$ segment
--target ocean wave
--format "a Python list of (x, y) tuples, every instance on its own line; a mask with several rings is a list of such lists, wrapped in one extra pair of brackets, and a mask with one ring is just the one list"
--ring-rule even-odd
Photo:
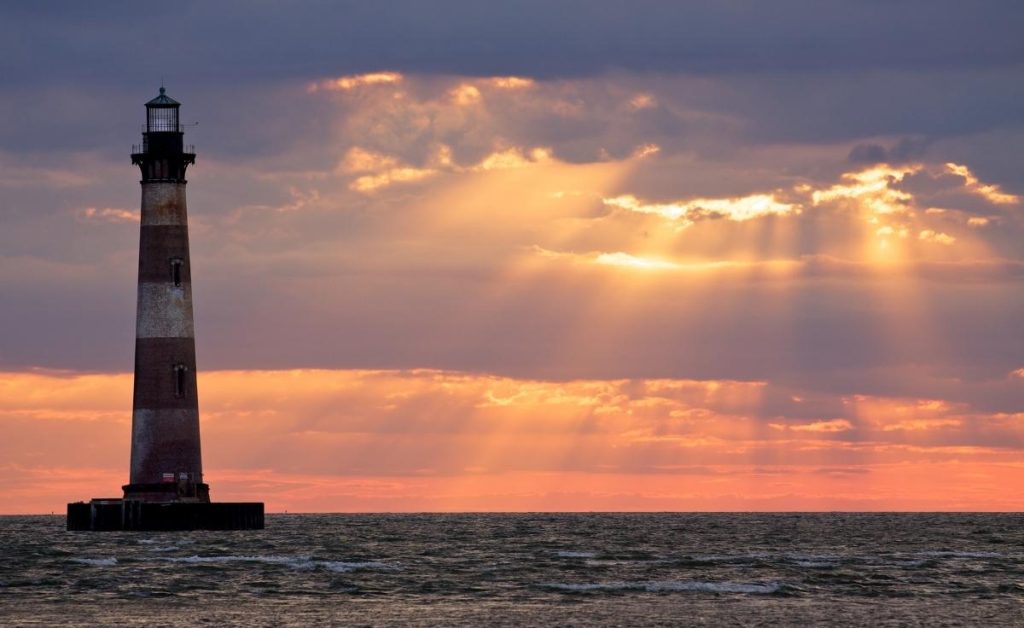
[(575, 592), (606, 591), (635, 591), (659, 593), (668, 592), (699, 592), (722, 593), (757, 594), (769, 594), (776, 593), (782, 588), (782, 584), (774, 582), (766, 583), (745, 583), (690, 581), (648, 581), (644, 582), (571, 583), (551, 583), (542, 585), (546, 588)]
[(833, 569), (841, 566), (915, 569), (935, 565), (938, 558), (994, 558), (1002, 556), (996, 553), (986, 552), (926, 551), (910, 554), (845, 556), (826, 554), (821, 555), (809, 554), (786, 554), (780, 558), (786, 562), (798, 567), (810, 569)]
[(679, 562), (698, 565), (705, 564), (709, 565), (716, 564), (749, 564), (772, 559), (773, 555), (766, 553), (746, 553), (748, 554), (726, 555), (694, 555), (684, 556), (679, 559)]
[(343, 573), (360, 570), (384, 570), (391, 571), (398, 570), (399, 567), (375, 561), (356, 562), (334, 561), (314, 561), (316, 564), (334, 572)]
[(939, 558), (964, 558), (968, 559), (975, 558), (1002, 558), (1003, 554), (995, 552), (975, 551), (926, 551), (917, 553), (918, 555)]
[(182, 549), (184, 546), (193, 544), (194, 541), (187, 539), (174, 539), (174, 543), (169, 543), (170, 539), (161, 539), (139, 539), (138, 544), (147, 546), (147, 551), (155, 552), (170, 551), (177, 549)]
[(761, 562), (786, 564), (805, 569), (834, 569), (843, 566), (859, 566), (913, 569), (934, 565), (937, 559), (945, 558), (974, 559), (1005, 558), (1005, 555), (994, 552), (970, 551), (924, 551), (910, 554), (884, 555), (851, 555), (795, 553), (778, 554), (756, 553), (729, 555), (692, 555), (679, 558), (674, 561), (684, 565), (748, 565)]
[(792, 560), (793, 564), (799, 567), (810, 569), (833, 569), (838, 567), (839, 563), (835, 561), (825, 561), (803, 560)]
[(842, 561), (849, 561), (850, 559), (831, 554), (814, 554), (792, 553), (784, 556), (784, 560), (798, 567), (810, 569), (833, 569), (839, 566)]
[(119, 563), (115, 557), (110, 557), (108, 558), (70, 558), (71, 561), (83, 564), (97, 566), (113, 566)]
[(597, 556), (597, 552), (585, 551), (571, 551), (564, 550), (555, 552), (557, 557), (564, 558), (594, 558)]
[(908, 559), (906, 560), (894, 560), (887, 563), (882, 563), (886, 566), (889, 566), (901, 568), (920, 568), (935, 564), (932, 561), (927, 559)]
[(653, 559), (588, 559), (584, 561), (585, 566), (600, 567), (627, 566), (647, 566), (651, 565), (669, 563), (674, 561), (666, 559), (655, 558)]
[(192, 564), (260, 563), (265, 564), (280, 565), (299, 570), (307, 570), (320, 568), (339, 573), (345, 573), (360, 570), (397, 570), (398, 567), (377, 561), (342, 561), (316, 560), (308, 556), (225, 555), (221, 556), (202, 556), (194, 555), (186, 557), (162, 557), (155, 559), (164, 562)]

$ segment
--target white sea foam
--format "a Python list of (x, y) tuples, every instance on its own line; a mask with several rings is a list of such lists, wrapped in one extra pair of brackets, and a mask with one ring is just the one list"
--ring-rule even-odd
[(71, 560), (78, 563), (97, 566), (113, 566), (118, 563), (117, 559), (113, 557), (107, 558), (72, 558)]
[(982, 551), (978, 552), (966, 551), (926, 551), (917, 553), (919, 555), (940, 558), (1000, 558), (1004, 555), (996, 552), (986, 552)]
[(258, 563), (280, 565), (299, 570), (306, 570), (320, 568), (339, 573), (370, 569), (387, 570), (397, 570), (396, 566), (376, 561), (337, 561), (315, 560), (308, 556), (229, 555), (219, 556), (202, 556), (195, 555), (186, 557), (160, 557), (155, 560), (178, 563), (195, 564)]
[(883, 566), (889, 566), (901, 568), (917, 568), (925, 566), (929, 562), (928, 559), (881, 559), (883, 560), (869, 561), (883, 564)]
[(211, 564), (242, 563), (249, 562), (254, 563), (279, 564), (297, 568), (313, 568), (313, 561), (308, 557), (301, 556), (297, 557), (280, 556), (246, 555), (238, 556), (234, 555), (212, 556), (202, 556), (195, 555), (184, 557), (163, 557), (156, 560), (167, 562), (194, 564)]
[(151, 547), (147, 548), (150, 551), (166, 551), (161, 548), (169, 547), (176, 548), (180, 548), (186, 545), (190, 545), (194, 543), (194, 541), (186, 538), (157, 538), (153, 539), (139, 539), (138, 542), (140, 545), (153, 546), (160, 545), (160, 548)]
[(693, 562), (712, 563), (742, 563), (759, 561), (771, 558), (771, 555), (766, 553), (748, 553), (750, 554), (727, 555), (696, 555), (687, 557), (685, 559)]
[(874, 555), (855, 557), (854, 561), (862, 565), (901, 568), (917, 568), (926, 566), (934, 562), (936, 557), (932, 556), (925, 552), (919, 552), (911, 554), (883, 555), (881, 556)]
[(814, 569), (828, 569), (837, 567), (839, 563), (842, 559), (835, 555), (824, 555), (795, 553), (786, 555), (785, 559), (800, 567)]
[(370, 569), (373, 570), (397, 570), (397, 567), (383, 563), (374, 561), (358, 562), (330, 561), (315, 561), (318, 565), (335, 572), (344, 573), (353, 571)]
[(670, 560), (664, 559), (589, 559), (584, 561), (584, 565), (595, 567), (622, 566), (634, 566), (638, 565), (643, 566), (671, 562)]
[(780, 591), (781, 583), (742, 583), (720, 582), (670, 582), (656, 582), (648, 583), (645, 589), (652, 592), (667, 591), (693, 591), (729, 593), (768, 594)]
[(759, 594), (770, 594), (779, 591), (782, 585), (774, 582), (768, 583), (743, 583), (721, 582), (685, 581), (650, 581), (644, 582), (571, 583), (555, 583), (544, 585), (549, 588), (568, 591), (636, 591), (660, 593), (665, 592), (701, 592), (724, 593)]
[(831, 569), (837, 567), (838, 563), (830, 561), (797, 560), (792, 562), (797, 566), (812, 569)]
[(596, 557), (597, 553), (588, 551), (570, 551), (565, 550), (561, 551), (557, 551), (556, 554), (558, 557), (565, 558), (592, 558)]

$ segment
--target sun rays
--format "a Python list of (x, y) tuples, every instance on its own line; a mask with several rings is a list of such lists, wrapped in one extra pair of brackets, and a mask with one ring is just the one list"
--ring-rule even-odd
[[(211, 471), (222, 491), (236, 498), (265, 487), (274, 510), (386, 507), (396, 509), (510, 508), (510, 502), (532, 509), (609, 508), (609, 496), (625, 491), (635, 496), (621, 503), (622, 508), (704, 507), (729, 509), (771, 504), (776, 508), (887, 507), (920, 491), (945, 490), (950, 470), (990, 477), (995, 473), (1024, 474), (1002, 442), (1024, 436), (1019, 418), (977, 414), (965, 405), (937, 399), (854, 396), (842, 399), (841, 417), (778, 418), (762, 423), (772, 383), (723, 380), (585, 380), (557, 382), (438, 371), (297, 370), (293, 371), (213, 371), (201, 376), (203, 427)], [(9, 393), (61, 387), (62, 396), (4, 396), (0, 414), (5, 431), (5, 474), (18, 477), (56, 501), (111, 480), (127, 463), (119, 434), (125, 428), (124, 400), (130, 393), (130, 375), (8, 374), (0, 374), (0, 387)], [(41, 437), (57, 448), (90, 441), (101, 448), (66, 456), (58, 469), (32, 456), (30, 442)], [(954, 489), (958, 503), (976, 508), (998, 508), (1015, 494), (972, 493), (965, 484)], [(108, 461), (101, 469), (72, 471), (86, 457)], [(778, 493), (765, 488), (766, 477), (793, 487)], [(82, 411), (69, 411), (70, 400), (93, 399)]]
[[(559, 80), (516, 76), (439, 76), (383, 71), (288, 85), (286, 97), (316, 107), (323, 120), (317, 135), (252, 178), (212, 157), (203, 176), (232, 184), (197, 205), (197, 265), (203, 264), (199, 331), (201, 413), (210, 476), (236, 499), (256, 484), (274, 509), (869, 509), (900, 508), (1005, 508), (1022, 498), (1020, 490), (992, 491), (993, 477), (1024, 478), (1015, 457), (1024, 443), (1024, 363), (999, 336), (1024, 306), (1017, 289), (1024, 267), (1017, 250), (1020, 198), (968, 162), (911, 151), (912, 158), (870, 164), (848, 158), (897, 155), (900, 146), (850, 152), (850, 144), (727, 146), (744, 128), (739, 117), (679, 104), (694, 79), (609, 76)], [(0, 372), (0, 454), (5, 472), (38, 488), (51, 473), (54, 503), (115, 483), (124, 466), (132, 380), (127, 374)], [(71, 208), (62, 216), (86, 238), (133, 223), (121, 204), (96, 201)], [(130, 250), (104, 267), (69, 262), (37, 269), (75, 294), (97, 290), (89, 277), (122, 271)]]

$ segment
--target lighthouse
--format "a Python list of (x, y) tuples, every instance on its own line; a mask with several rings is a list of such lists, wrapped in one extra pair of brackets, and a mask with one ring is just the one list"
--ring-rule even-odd
[(146, 103), (146, 121), (142, 145), (134, 148), (131, 161), (141, 169), (141, 207), (130, 475), (130, 483), (124, 487), (125, 499), (165, 502), (209, 502), (209, 490), (202, 475), (191, 280), (186, 195), (186, 168), (195, 162), (194, 149), (185, 147), (179, 117), (180, 103), (169, 97), (161, 86), (159, 95)]
[(163, 86), (156, 97), (145, 103), (146, 115), (142, 144), (132, 148), (131, 160), (141, 171), (141, 202), (134, 375), (129, 483), (123, 486), (123, 498), (100, 498), (68, 505), (68, 530), (127, 529), (240, 529), (263, 528), (263, 503), (211, 503), (209, 485), (204, 481), (201, 452), (192, 292), (185, 176), (187, 167), (195, 163), (195, 149), (184, 144), (184, 134), (179, 117), (180, 103), (168, 96)]

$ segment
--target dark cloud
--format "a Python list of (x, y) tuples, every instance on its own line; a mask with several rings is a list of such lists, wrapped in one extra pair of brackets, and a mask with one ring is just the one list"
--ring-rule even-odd
[[(630, 153), (634, 142), (657, 142), (665, 152), (696, 152), (714, 159), (733, 158), (752, 144), (854, 142), (880, 137), (850, 153), (856, 163), (881, 158), (900, 161), (917, 157), (932, 138), (958, 138), (968, 134), (995, 133), (996, 144), (975, 157), (982, 175), (996, 170), (999, 180), (1024, 185), (1020, 171), (1008, 165), (1018, 152), (1006, 133), (1023, 125), (1024, 82), (1018, 79), (1024, 51), (1016, 26), (1024, 21), (1024, 6), (1017, 2), (813, 2), (805, 1), (708, 3), (541, 1), (486, 3), (464, 0), (429, 3), (404, 0), (383, 5), (363, 2), (309, 2), (298, 8), (276, 3), (190, 2), (156, 5), (123, 2), (50, 4), (6, 3), (0, 10), (0, 150), (54, 164), (71, 152), (96, 154), (119, 161), (138, 128), (141, 106), (162, 79), (184, 106), (185, 120), (202, 122), (189, 133), (207, 158), (266, 159), (297, 147), (326, 161), (332, 102), (325, 98), (296, 99), (310, 80), (384, 69), (434, 75), (526, 75), (549, 81), (611, 74), (631, 78), (664, 104), (626, 117), (613, 109), (583, 118), (551, 116), (526, 108), (511, 118), (520, 141), (555, 143), (562, 158), (588, 162), (602, 151), (615, 158)], [(943, 158), (961, 161), (972, 145), (947, 145)], [(592, 101), (603, 95), (585, 90), (576, 96)], [(884, 137), (905, 137), (891, 145)]]
[[(1011, 215), (963, 188), (963, 177), (915, 174), (896, 187), (949, 214), (926, 217), (933, 232), (953, 231), (953, 220), (992, 216), (991, 224), (957, 234), (979, 234), (998, 256), (973, 263), (937, 259), (908, 265), (903, 274), (922, 280), (922, 304), (936, 335), (895, 340), (879, 330), (910, 313), (872, 293), (866, 265), (849, 262), (876, 228), (842, 212), (751, 220), (703, 236), (696, 226), (669, 251), (679, 257), (794, 256), (805, 264), (787, 281), (762, 275), (716, 288), (666, 280), (664, 300), (640, 301), (621, 327), (587, 340), (571, 361), (558, 349), (617, 298), (601, 293), (607, 278), (582, 271), (507, 283), (500, 266), (542, 241), (547, 224), (516, 232), (516, 240), (487, 231), (492, 194), (458, 211), (487, 219), (430, 233), (430, 183), (368, 197), (352, 193), (335, 167), (353, 145), (371, 149), (412, 167), (428, 167), (438, 142), (448, 143), (461, 168), (471, 166), (502, 142), (518, 148), (551, 146), (557, 159), (587, 163), (624, 158), (648, 141), (662, 148), (614, 191), (663, 200), (792, 190), (794, 182), (833, 182), (850, 163), (967, 162), (981, 179), (1014, 191), (1024, 184), (1015, 160), (1021, 146), (1024, 47), (1015, 29), (1024, 16), (1021, 3), (903, 2), (635, 3), (306, 3), (299, 10), (275, 3), (67, 4), (60, 10), (23, 3), (0, 8), (0, 212), (0, 286), (5, 296), (0, 318), (0, 366), (121, 370), (130, 364), (136, 237), (132, 223), (78, 220), (82, 209), (137, 209), (137, 176), (126, 157), (143, 117), (141, 106), (164, 76), (182, 109), (200, 153), (190, 184), (197, 310), (202, 367), (434, 367), (537, 377), (721, 377), (829, 380), (914, 362), (984, 364), (990, 375), (1021, 367), (1020, 230)], [(595, 197), (578, 215), (545, 217), (553, 230), (568, 222), (596, 225), (565, 236), (564, 251), (642, 251), (642, 235), (666, 227), (659, 216), (612, 217)], [(315, 80), (380, 69), (405, 71), (406, 107), (383, 119), (384, 108), (306, 87)], [(485, 94), (486, 116), (433, 106), (467, 75), (537, 76), (539, 83), (519, 96)], [(315, 194), (323, 199), (300, 211), (276, 211)], [(786, 221), (796, 228), (792, 240), (769, 238)], [(628, 108), (637, 93), (651, 96), (648, 107)], [(886, 381), (864, 380), (863, 389), (883, 388)], [(447, 173), (428, 180), (442, 190)], [(917, 230), (906, 238), (924, 248)], [(427, 120), (412, 133), (402, 125)]]
[(492, 3), (461, 0), (425, 3), (405, 0), (383, 4), (360, 2), (306, 2), (299, 6), (277, 3), (183, 1), (165, 5), (121, 2), (48, 4), (8, 3), (0, 16), (0, 35), (5, 47), (0, 73), (8, 84), (66, 79), (112, 82), (151, 80), (161, 74), (176, 83), (188, 77), (209, 81), (308, 77), (391, 68), (404, 71), (477, 75), (526, 74), (548, 77), (581, 76), (617, 69), (637, 71), (716, 73), (722, 72), (843, 71), (884, 68), (945, 69), (952, 67), (1009, 67), (1024, 61), (1018, 25), (1024, 21), (1024, 6), (1012, 0), (964, 3), (957, 0), (882, 2), (784, 0), (776, 2), (670, 3), (652, 0), (624, 3), (577, 0)]
[(927, 138), (903, 138), (894, 144), (887, 147), (878, 143), (864, 143), (855, 145), (851, 150), (848, 156), (848, 162), (855, 164), (876, 164), (881, 163), (900, 164), (919, 159), (924, 156), (931, 141)]
[(848, 156), (848, 160), (852, 163), (859, 164), (867, 164), (886, 163), (889, 161), (888, 152), (885, 147), (880, 144), (875, 143), (857, 144), (852, 148)]

